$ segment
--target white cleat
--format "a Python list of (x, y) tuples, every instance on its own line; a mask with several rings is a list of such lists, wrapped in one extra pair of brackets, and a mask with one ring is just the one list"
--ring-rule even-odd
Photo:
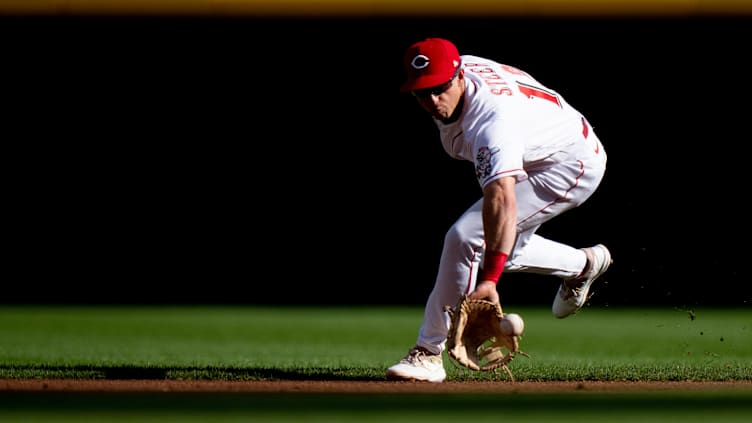
[(435, 355), (420, 347), (415, 347), (409, 351), (407, 355), (398, 363), (388, 368), (386, 372), (386, 377), (391, 380), (424, 381), (438, 383), (445, 381), (446, 374), (442, 360), (441, 355)]
[(552, 308), (552, 314), (557, 318), (564, 318), (577, 313), (589, 298), (588, 294), (592, 283), (606, 271), (613, 262), (609, 251), (602, 243), (591, 247), (583, 249), (587, 257), (587, 262), (586, 269), (581, 276), (563, 281), (556, 295)]

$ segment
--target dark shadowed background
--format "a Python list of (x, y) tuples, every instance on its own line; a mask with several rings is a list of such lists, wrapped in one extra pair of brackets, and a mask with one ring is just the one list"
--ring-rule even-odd
[[(591, 121), (609, 153), (609, 166), (602, 187), (585, 205), (543, 226), (540, 233), (576, 246), (606, 243), (616, 262), (596, 288), (592, 304), (691, 307), (714, 304), (750, 307), (752, 296), (747, 270), (749, 167), (750, 73), (749, 46), (752, 20), (732, 17), (593, 19), (503, 18), (331, 18), (327, 19), (3, 17), (0, 21), (5, 140), (5, 241), (2, 303), (233, 303), (256, 304), (423, 304), (432, 286), (444, 234), (455, 218), (481, 195), (469, 163), (452, 160), (442, 151), (435, 126), (409, 95), (400, 94), (403, 49), (418, 39), (434, 35), (454, 40), (462, 53), (485, 56), (523, 69), (562, 94)], [(557, 287), (557, 280), (507, 273), (501, 281), (502, 304), (550, 304)]]

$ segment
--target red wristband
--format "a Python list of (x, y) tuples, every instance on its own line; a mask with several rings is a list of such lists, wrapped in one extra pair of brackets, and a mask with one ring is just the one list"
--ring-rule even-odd
[(483, 267), (479, 273), (478, 278), (478, 282), (491, 281), (496, 284), (498, 281), (504, 269), (505, 264), (508, 257), (508, 254), (498, 251), (490, 250), (486, 250)]

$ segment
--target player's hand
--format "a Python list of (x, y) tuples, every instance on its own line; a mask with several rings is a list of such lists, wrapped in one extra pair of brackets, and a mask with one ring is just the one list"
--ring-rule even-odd
[(492, 282), (488, 281), (485, 281), (478, 284), (475, 289), (468, 297), (471, 299), (484, 299), (492, 302), (500, 305), (500, 298), (496, 288), (498, 286)]

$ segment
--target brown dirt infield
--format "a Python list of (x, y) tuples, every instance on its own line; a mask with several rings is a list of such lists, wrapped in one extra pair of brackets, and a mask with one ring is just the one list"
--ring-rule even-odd
[(67, 379), (2, 379), (0, 383), (0, 392), (245, 392), (268, 393), (475, 393), (503, 392), (518, 393), (617, 392), (684, 391), (731, 389), (752, 390), (752, 381), (673, 381), (669, 382), (639, 381), (610, 382), (590, 381), (564, 382), (530, 382), (526, 381), (508, 382), (455, 382), (449, 381), (442, 383), (388, 381), (192, 381), (170, 380), (89, 380)]

